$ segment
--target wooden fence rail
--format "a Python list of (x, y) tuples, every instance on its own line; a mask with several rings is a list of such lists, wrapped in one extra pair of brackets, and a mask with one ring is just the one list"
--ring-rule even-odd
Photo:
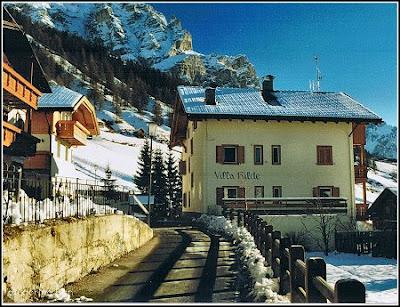
[(332, 303), (365, 303), (365, 285), (356, 279), (342, 279), (337, 281), (334, 287), (327, 282), (326, 277), (326, 264), (323, 258), (319, 257), (311, 257), (305, 260), (305, 251), (303, 245), (291, 245), (290, 239), (282, 236), (280, 231), (274, 230), (272, 225), (269, 225), (253, 212), (241, 210), (223, 210), (223, 215), (234, 223), (236, 214), (236, 221), (238, 226), (244, 226), (252, 235), (257, 247), (265, 258), (267, 263), (273, 269), (273, 277), (279, 278), (279, 294), (284, 295), (290, 293), (290, 298), (292, 303), (327, 303), (328, 301)]

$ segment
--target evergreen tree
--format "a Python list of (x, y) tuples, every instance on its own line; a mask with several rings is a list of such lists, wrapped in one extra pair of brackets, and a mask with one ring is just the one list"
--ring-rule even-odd
[(169, 216), (174, 217), (179, 215), (181, 211), (181, 200), (182, 184), (181, 177), (179, 174), (178, 168), (175, 160), (170, 150), (166, 163), (166, 177), (167, 175), (166, 181), (167, 197), (169, 213)]
[(160, 126), (161, 125), (163, 124), (162, 110), (161, 105), (157, 100), (154, 104), (153, 113), (153, 119), (156, 124)]
[(134, 178), (134, 182), (137, 187), (141, 192), (143, 194), (148, 194), (149, 175), (150, 173), (150, 150), (148, 141), (146, 139), (144, 144), (141, 150), (138, 163), (138, 171)]
[(154, 153), (154, 161), (152, 164), (152, 193), (154, 196), (154, 203), (157, 204), (157, 210), (162, 218), (167, 216), (167, 207), (168, 203), (167, 196), (166, 180), (167, 180), (165, 172), (165, 167), (161, 150), (157, 149)]

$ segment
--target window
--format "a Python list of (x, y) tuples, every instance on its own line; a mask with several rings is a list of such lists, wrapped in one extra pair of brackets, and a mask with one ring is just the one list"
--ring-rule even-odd
[(272, 145), (272, 164), (275, 165), (280, 165), (281, 163), (281, 146), (279, 145)]
[(193, 137), (190, 141), (190, 144), (191, 154), (192, 156), (194, 152), (193, 147)]
[(319, 197), (332, 197), (332, 187), (319, 187)]
[(183, 193), (183, 207), (185, 207), (186, 209), (187, 205), (187, 194), (185, 193)]
[(222, 145), (220, 146), (216, 146), (216, 161), (217, 163), (226, 164), (239, 164), (244, 163), (244, 146), (234, 145)]
[(272, 189), (272, 193), (273, 197), (282, 197), (282, 186), (273, 186)]
[(254, 145), (254, 164), (257, 165), (262, 165), (263, 163), (263, 146), (261, 145)]
[(238, 188), (236, 187), (226, 187), (224, 190), (224, 198), (237, 198), (238, 196)]
[(320, 165), (331, 165), (333, 164), (332, 151), (332, 146), (317, 146), (317, 164)]
[(188, 194), (188, 207), (190, 208), (191, 203), (190, 200), (190, 191)]
[(194, 173), (191, 173), (191, 188), (195, 187), (194, 186)]
[(237, 163), (237, 147), (224, 147), (224, 163)]
[(263, 198), (264, 196), (264, 186), (255, 186), (254, 191), (254, 197), (257, 198)]

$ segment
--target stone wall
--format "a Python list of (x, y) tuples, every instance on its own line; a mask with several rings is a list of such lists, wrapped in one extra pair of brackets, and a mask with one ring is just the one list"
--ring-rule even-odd
[(3, 245), (3, 289), (3, 300), (11, 302), (30, 302), (40, 293), (47, 291), (53, 292), (64, 286), (107, 264), (129, 252), (143, 245), (153, 237), (153, 230), (135, 217), (124, 215), (108, 215), (110, 216), (90, 217), (82, 219), (71, 218), (66, 221), (57, 220), (45, 225), (34, 225), (9, 229), (4, 228)]

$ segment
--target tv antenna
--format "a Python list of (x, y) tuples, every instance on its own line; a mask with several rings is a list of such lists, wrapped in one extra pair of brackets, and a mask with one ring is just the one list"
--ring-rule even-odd
[(316, 74), (316, 80), (310, 80), (310, 90), (313, 92), (319, 92), (320, 90), (320, 80), (322, 79), (322, 75), (320, 70), (319, 67), (319, 58), (316, 54), (314, 57), (315, 62)]

